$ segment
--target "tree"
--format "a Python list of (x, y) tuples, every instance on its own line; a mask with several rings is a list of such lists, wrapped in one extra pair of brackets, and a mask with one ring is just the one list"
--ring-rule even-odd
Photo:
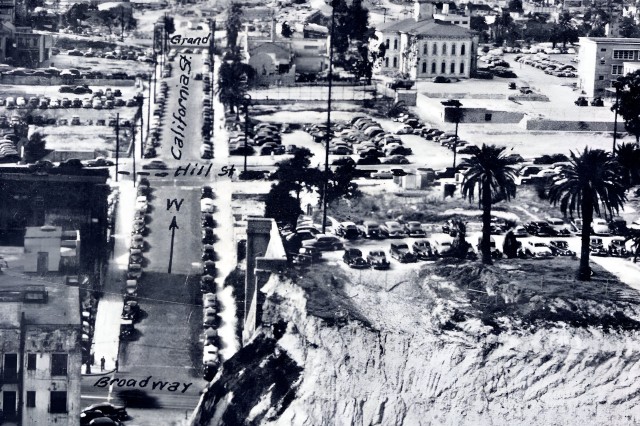
[(75, 32), (81, 24), (82, 21), (86, 20), (89, 16), (89, 12), (92, 8), (89, 4), (85, 3), (76, 3), (66, 11), (67, 12), (62, 16), (67, 25), (71, 27)]
[(309, 149), (305, 148), (298, 148), (294, 154), (293, 158), (282, 161), (277, 164), (277, 168), (270, 178), (273, 180), (278, 180), (283, 186), (291, 191), (295, 192), (298, 203), (300, 202), (300, 195), (303, 189), (309, 190), (320, 185), (322, 181), (319, 169), (310, 167), (310, 160), (313, 155)]
[(462, 162), (468, 169), (462, 183), (462, 196), (472, 202), (477, 190), (479, 204), (482, 209), (482, 219), (483, 225), (481, 245), (482, 261), (486, 264), (491, 264), (492, 260), (490, 243), (491, 237), (490, 233), (491, 227), (491, 210), (493, 202), (498, 199), (504, 199), (508, 201), (515, 196), (516, 191), (515, 178), (516, 172), (513, 167), (514, 161), (504, 154), (505, 147), (499, 147), (483, 144), (481, 148), (475, 149), (471, 157)]
[(620, 33), (621, 37), (628, 38), (636, 38), (640, 36), (640, 31), (633, 18), (629, 17), (623, 17), (620, 23)]
[[(352, 182), (355, 176), (356, 165), (349, 163), (347, 164), (338, 166), (335, 171), (329, 170), (329, 174), (327, 178), (327, 190), (326, 201), (328, 205), (343, 198), (348, 199), (353, 199), (358, 197), (362, 194), (358, 189), (358, 185)], [(319, 190), (322, 200), (324, 187), (320, 186)]]
[(488, 34), (489, 28), (488, 24), (487, 24), (484, 16), (471, 16), (470, 21), (470, 29), (479, 33), (480, 34), (481, 42), (485, 42), (488, 38)]
[(30, 162), (34, 161), (41, 158), (45, 154), (46, 140), (44, 139), (44, 135), (38, 132), (34, 132), (29, 138), (27, 142), (25, 143), (24, 148), (25, 161)]
[(281, 222), (295, 227), (298, 216), (303, 213), (300, 207), (299, 201), (291, 195), (291, 191), (283, 183), (277, 183), (272, 186), (270, 192), (267, 194), (265, 202), (265, 217), (272, 218), (277, 222)]
[(625, 189), (620, 166), (611, 154), (602, 150), (585, 148), (580, 155), (571, 152), (569, 164), (563, 166), (560, 172), (552, 181), (549, 191), (549, 200), (554, 205), (560, 204), (561, 210), (566, 217), (567, 212), (572, 216), (574, 212), (582, 216), (583, 223), (581, 234), (581, 253), (580, 264), (577, 276), (579, 280), (585, 281), (590, 280), (591, 272), (589, 264), (589, 240), (594, 213), (600, 216), (601, 212), (613, 216), (624, 204), (626, 200)]
[(518, 251), (520, 244), (517, 240), (513, 232), (514, 231), (509, 231), (505, 236), (503, 247), (503, 252), (507, 258), (511, 259), (517, 257)]
[(452, 230), (455, 234), (454, 239), (451, 245), (451, 255), (460, 259), (464, 259), (467, 258), (471, 244), (466, 241), (466, 225), (462, 220), (458, 219), (453, 219), (451, 226)]
[(290, 25), (289, 26), (288, 22), (283, 22), (282, 25), (281, 31), (281, 35), (286, 38), (291, 38), (294, 32)]
[(616, 83), (619, 92), (618, 103), (613, 107), (618, 109), (619, 115), (623, 118), (626, 130), (636, 137), (636, 143), (640, 145), (640, 70), (619, 78)]
[(617, 146), (615, 153), (615, 158), (622, 169), (624, 186), (628, 188), (639, 183), (640, 181), (640, 149), (636, 144), (630, 143), (624, 143)]
[(227, 34), (227, 47), (231, 49), (235, 49), (237, 45), (237, 37), (240, 30), (242, 26), (242, 13), (243, 15), (242, 6), (238, 3), (233, 2), (230, 6), (227, 13), (227, 19), (225, 23), (225, 26)]
[(509, 11), (514, 12), (522, 12), (523, 10), (523, 5), (522, 0), (510, 0), (508, 4), (508, 7)]
[(247, 82), (253, 75), (253, 69), (247, 64), (240, 62), (233, 62), (229, 63), (225, 61), (221, 65), (219, 69), (218, 82), (216, 93), (219, 97), (221, 102), (228, 107), (231, 112), (239, 112), (238, 108), (242, 103), (248, 88)]

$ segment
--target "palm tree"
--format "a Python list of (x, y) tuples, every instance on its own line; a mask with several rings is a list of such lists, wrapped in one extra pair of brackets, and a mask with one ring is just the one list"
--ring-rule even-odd
[(552, 180), (549, 192), (549, 200), (554, 205), (560, 204), (563, 215), (577, 213), (582, 216), (583, 223), (581, 233), (581, 255), (578, 273), (578, 279), (584, 281), (590, 280), (591, 272), (589, 264), (589, 240), (594, 211), (599, 217), (601, 213), (601, 206), (605, 214), (612, 216), (623, 206), (626, 201), (624, 180), (619, 163), (613, 158), (611, 154), (599, 149), (590, 150), (587, 146), (580, 155), (571, 152), (569, 164), (564, 166), (558, 175)]
[(484, 264), (492, 264), (490, 241), (491, 217), (491, 210), (493, 202), (503, 199), (509, 200), (515, 196), (516, 191), (515, 178), (516, 172), (513, 167), (514, 161), (510, 158), (504, 155), (505, 147), (499, 147), (483, 144), (481, 148), (476, 148), (471, 157), (463, 161), (463, 165), (467, 166), (468, 170), (462, 183), (462, 196), (472, 202), (477, 189), (479, 205), (483, 211), (482, 215), (483, 227), (481, 244), (482, 260)]
[(242, 103), (244, 96), (247, 91), (247, 80), (253, 75), (253, 69), (247, 64), (239, 62), (223, 62), (220, 67), (219, 72), (216, 93), (219, 97), (221, 102), (231, 110), (229, 111), (238, 113), (238, 108)]

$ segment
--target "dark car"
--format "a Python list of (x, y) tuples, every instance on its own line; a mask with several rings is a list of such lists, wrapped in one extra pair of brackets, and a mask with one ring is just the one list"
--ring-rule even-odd
[(602, 98), (600, 97), (595, 97), (591, 102), (591, 106), (601, 107), (604, 106), (604, 103)]
[(627, 223), (624, 219), (620, 218), (615, 218), (609, 221), (609, 228), (611, 235), (622, 236), (627, 235), (628, 231)]
[(80, 415), (80, 425), (83, 426), (88, 426), (92, 420), (99, 418), (105, 418), (109, 419), (99, 410), (95, 410), (87, 412), (82, 412)]
[(204, 244), (213, 244), (215, 241), (215, 236), (213, 230), (210, 228), (204, 228), (202, 231), (202, 237), (201, 242)]
[(100, 417), (92, 420), (87, 424), (90, 426), (121, 426), (123, 423), (120, 422), (107, 417)]
[(427, 260), (431, 259), (435, 257), (433, 250), (429, 241), (427, 240), (418, 240), (413, 243), (412, 248), (413, 252), (418, 259), (423, 260)]
[(366, 260), (374, 269), (383, 270), (389, 269), (390, 265), (389, 261), (387, 259), (384, 251), (375, 250), (368, 253)]
[(525, 225), (526, 232), (533, 236), (543, 237), (548, 237), (557, 235), (556, 231), (545, 221), (532, 221)]
[(580, 97), (574, 102), (575, 104), (576, 105), (581, 107), (585, 106), (588, 106), (589, 104), (586, 98), (584, 97)]
[(122, 421), (127, 419), (128, 415), (125, 406), (117, 406), (113, 404), (106, 402), (94, 404), (82, 410), (82, 413), (86, 413), (98, 410), (105, 416), (113, 419)]
[(338, 250), (342, 250), (344, 247), (342, 242), (336, 237), (328, 235), (323, 234), (315, 235), (313, 239), (306, 240), (302, 242), (302, 247), (311, 247), (323, 251)]
[(408, 245), (402, 242), (397, 243), (391, 243), (390, 248), (390, 256), (395, 259), (402, 263), (409, 263), (414, 262), (417, 260), (415, 255), (410, 251)]
[(609, 252), (604, 246), (602, 238), (598, 237), (591, 237), (589, 242), (589, 246), (590, 254), (596, 256), (606, 256), (610, 253)]
[(414, 80), (402, 79), (397, 79), (392, 82), (388, 83), (388, 87), (394, 90), (401, 89), (403, 89), (408, 90), (412, 88), (414, 84)]
[(369, 263), (363, 258), (361, 250), (354, 248), (350, 248), (345, 250), (345, 252), (343, 256), (343, 260), (346, 264), (352, 268), (357, 269), (364, 269), (369, 267)]
[(210, 213), (204, 213), (203, 215), (202, 213), (201, 223), (203, 227), (210, 228), (215, 228), (216, 226), (216, 222), (213, 218), (212, 214)]
[(404, 226), (406, 232), (409, 237), (417, 237), (415, 238), (425, 237), (426, 235), (425, 231), (422, 228), (420, 222), (414, 221), (409, 221), (411, 222), (407, 222)]
[(140, 308), (137, 301), (128, 301), (124, 303), (123, 310), (121, 316), (122, 319), (129, 319), (135, 321), (137, 321), (140, 315)]
[(141, 169), (148, 170), (165, 170), (168, 168), (167, 166), (163, 161), (159, 160), (153, 160), (148, 163), (143, 165)]
[(553, 256), (574, 256), (577, 254), (573, 251), (569, 250), (567, 241), (561, 240), (552, 240), (548, 242), (548, 246), (552, 252)]
[(357, 239), (360, 235), (357, 226), (352, 222), (343, 222), (338, 225), (336, 231), (336, 235), (337, 235), (346, 239)]
[(629, 251), (626, 249), (625, 240), (624, 238), (613, 238), (610, 242), (608, 246), (608, 252), (610, 256), (626, 257), (630, 255)]
[(361, 237), (368, 238), (380, 238), (380, 234), (379, 223), (372, 221), (365, 221), (362, 225), (358, 225), (358, 230)]
[(381, 162), (379, 158), (372, 156), (366, 156), (368, 157), (361, 158), (357, 160), (357, 165), (377, 165), (381, 164)]
[(203, 186), (201, 190), (201, 199), (208, 198), (213, 199), (214, 197), (213, 191), (211, 187), (209, 186)]
[(201, 259), (204, 261), (215, 261), (216, 257), (215, 251), (213, 246), (208, 244), (203, 246)]

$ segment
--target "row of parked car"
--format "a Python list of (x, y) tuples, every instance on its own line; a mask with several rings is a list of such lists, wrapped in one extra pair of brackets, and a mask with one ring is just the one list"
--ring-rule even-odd
[(203, 50), (202, 59), (203, 73), (196, 75), (196, 79), (199, 78), (203, 80), (203, 90), (204, 94), (203, 99), (203, 109), (202, 116), (203, 120), (202, 131), (202, 144), (200, 150), (200, 155), (202, 159), (212, 159), (214, 156), (214, 147), (213, 140), (211, 139), (213, 132), (213, 117), (214, 119), (212, 100), (211, 93), (212, 95), (211, 74), (211, 60), (207, 52)]
[(0, 141), (0, 163), (7, 162), (14, 162), (20, 160), (20, 156), (17, 149), (17, 145), (16, 145), (19, 140), (18, 136), (11, 130), (7, 130), (3, 132)]
[(575, 66), (555, 60), (542, 57), (525, 55), (517, 55), (515, 58), (516, 61), (526, 65), (529, 65), (542, 70), (547, 74), (559, 77), (564, 77), (573, 78), (577, 77), (577, 70)]
[(168, 85), (166, 81), (161, 81), (159, 88), (159, 92), (156, 97), (154, 110), (148, 136), (147, 142), (144, 149), (144, 158), (153, 158), (157, 156), (156, 148), (161, 145), (162, 131), (162, 123), (166, 108), (166, 104), (168, 89)]
[(281, 135), (282, 127), (277, 124), (266, 122), (261, 122), (253, 126), (251, 134), (245, 134), (244, 129), (229, 132), (229, 151), (231, 155), (252, 155), (256, 153), (260, 155), (280, 155), (285, 154), (286, 150), (282, 143)]
[(116, 60), (134, 60), (140, 62), (153, 63), (153, 52), (146, 52), (140, 49), (124, 51), (118, 49), (111, 51), (95, 50), (90, 48), (85, 50), (79, 49), (72, 49), (67, 51), (66, 54), (70, 56), (95, 57)]

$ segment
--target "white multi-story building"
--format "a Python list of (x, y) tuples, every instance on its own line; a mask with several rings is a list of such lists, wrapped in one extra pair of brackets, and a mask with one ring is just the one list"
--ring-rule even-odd
[[(478, 44), (478, 37), (476, 33), (463, 26), (441, 21), (433, 18), (437, 15), (434, 3), (425, 1), (417, 0), (414, 5), (414, 17), (389, 23), (377, 29), (378, 43), (385, 43), (387, 48), (385, 56), (379, 65), (379, 72), (388, 74), (396, 72), (407, 74), (413, 79), (425, 79), (439, 76), (468, 78), (476, 68), (476, 52)], [(470, 19), (456, 14), (461, 19)]]
[(633, 68), (632, 63), (640, 63), (640, 38), (618, 38), (596, 37), (581, 37), (580, 42), (578, 72), (578, 87), (589, 97), (605, 96), (607, 88), (612, 87), (612, 83), (619, 77), (625, 74), (625, 65), (627, 69)]

